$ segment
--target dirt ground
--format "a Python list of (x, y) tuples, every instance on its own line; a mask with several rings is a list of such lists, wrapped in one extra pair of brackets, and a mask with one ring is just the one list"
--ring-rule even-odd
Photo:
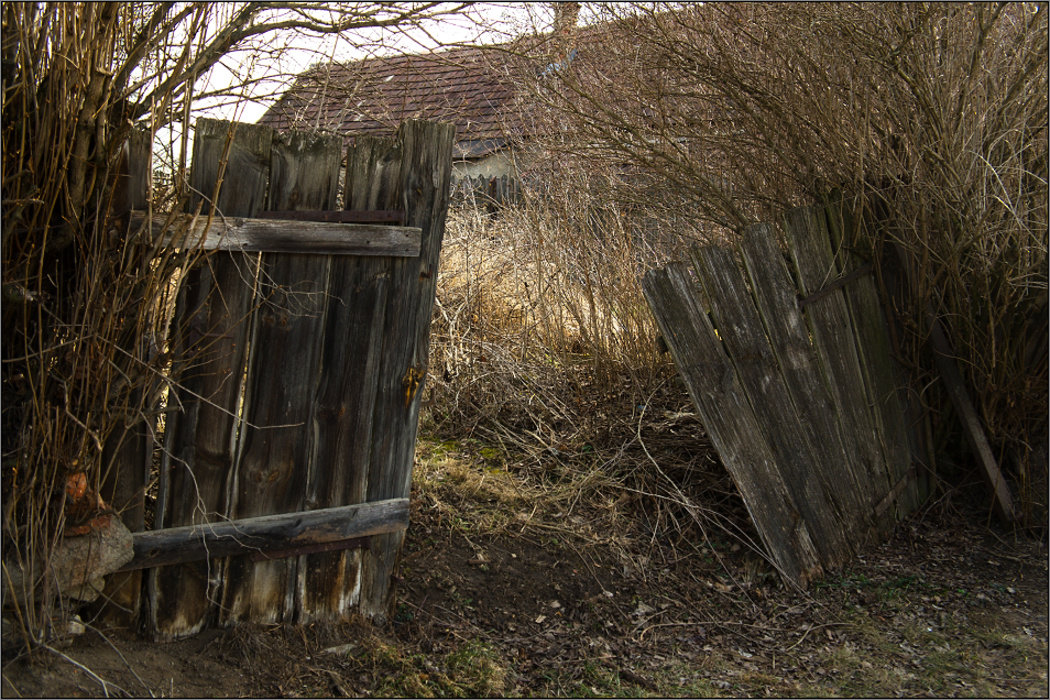
[(3, 659), (3, 697), (150, 696), (154, 697), (555, 696), (951, 696), (1048, 697), (1047, 550), (1045, 542), (1016, 537), (982, 521), (979, 513), (956, 507), (932, 509), (900, 524), (891, 541), (871, 547), (846, 570), (833, 573), (806, 593), (787, 589), (760, 560), (732, 539), (712, 535), (707, 543), (685, 543), (664, 532), (650, 531), (628, 504), (611, 504), (598, 497), (544, 501), (514, 471), (493, 466), (484, 455), (430, 445), (417, 469), (412, 518), (402, 562), (394, 618), (382, 628), (357, 620), (337, 625), (253, 627), (213, 630), (180, 642), (152, 645), (122, 630), (91, 631), (33, 654)]

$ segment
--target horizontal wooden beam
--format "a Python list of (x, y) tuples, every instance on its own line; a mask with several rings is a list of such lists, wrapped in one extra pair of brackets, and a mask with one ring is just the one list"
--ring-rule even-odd
[(255, 218), (268, 219), (280, 219), (302, 221), (314, 221), (348, 223), (375, 224), (379, 223), (388, 224), (403, 225), (407, 214), (402, 210), (280, 210), (278, 211), (266, 211), (257, 213)]
[(249, 558), (253, 561), (265, 561), (303, 555), (339, 551), (350, 549), (366, 549), (371, 551), (371, 537), (357, 537), (338, 541), (306, 545), (298, 545), (292, 548), (253, 552)]
[[(179, 247), (199, 246), (203, 249), (251, 252), (276, 252), (366, 256), (419, 257), (421, 229), (413, 227), (335, 222), (213, 216), (210, 221), (207, 215), (176, 214), (168, 223), (166, 216), (155, 215), (151, 221), (151, 234), (156, 237), (163, 236), (166, 242)], [(146, 211), (130, 211), (130, 225), (137, 229), (146, 223)]]
[(279, 552), (282, 557), (316, 550), (318, 545), (341, 543), (351, 546), (350, 540), (406, 529), (409, 521), (409, 502), (407, 497), (293, 513), (279, 514), (133, 533), (134, 558), (118, 571), (128, 571), (225, 556)]

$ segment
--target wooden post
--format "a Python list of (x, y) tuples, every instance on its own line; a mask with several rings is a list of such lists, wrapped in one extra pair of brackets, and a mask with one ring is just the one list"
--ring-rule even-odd
[[(153, 444), (152, 429), (145, 421), (129, 416), (125, 425), (107, 440), (103, 456), (103, 482), (100, 496), (117, 512), (124, 525), (133, 532), (139, 532), (145, 528), (145, 493), (151, 462)], [(118, 195), (122, 201), (116, 202), (113, 216), (122, 216), (134, 209), (145, 209), (148, 202), (148, 173), (152, 144), (150, 131), (135, 130), (129, 139), (124, 157), (125, 172), (121, 174)], [(111, 625), (131, 626), (137, 618), (140, 610), (142, 586), (142, 572), (115, 573), (108, 577), (102, 598), (107, 604), (101, 609), (102, 620)], [(137, 337), (138, 328), (132, 328), (125, 350), (135, 357), (142, 357), (142, 338)], [(131, 226), (129, 233), (136, 229)]]
[[(249, 319), (259, 254), (215, 252), (187, 274), (177, 305), (176, 319), (182, 326), (172, 329), (174, 354), (181, 364), (176, 387), (168, 405), (182, 407), (182, 413), (169, 414), (169, 445), (161, 470), (156, 527), (166, 527), (207, 523), (225, 518), (239, 422), (237, 414), (246, 357)], [(197, 122), (190, 182), (195, 194), (190, 204), (216, 216), (250, 216), (263, 208), (266, 199), (273, 131), (267, 127), (201, 119)], [(220, 563), (207, 561), (151, 570), (149, 578), (150, 626), (156, 639), (175, 639), (192, 635), (205, 625), (219, 596)]]
[[(398, 134), (402, 149), (399, 188), (408, 225), (421, 228), (421, 253), (418, 259), (398, 258), (392, 262), (391, 288), (397, 292), (390, 297), (387, 304), (373, 428), (373, 453), (369, 462), (368, 501), (409, 496), (420, 402), (427, 365), (431, 312), (435, 296), (438, 266), (448, 204), (454, 125), (409, 121), (402, 125)], [(366, 615), (381, 621), (388, 616), (393, 599), (391, 585), (396, 559), (405, 533), (400, 532), (376, 537), (372, 552), (364, 554), (360, 609)]]
[(952, 404), (959, 416), (966, 439), (976, 459), (981, 466), (992, 493), (993, 510), (1006, 524), (1013, 524), (1019, 521), (1019, 516), (1014, 507), (1010, 489), (1002, 474), (986, 435), (980, 418), (967, 390), (966, 384), (956, 364), (956, 356), (947, 337), (940, 319), (935, 316), (931, 303), (927, 308), (927, 321), (930, 326), (930, 339), (936, 367)]
[[(330, 255), (263, 252), (257, 305), (253, 313), (251, 352), (244, 406), (245, 423), (236, 464), (229, 515), (237, 519), (303, 510), (307, 489), (318, 467), (311, 455), (317, 438), (314, 429), (314, 398), (319, 388), (319, 365), (324, 335)], [(267, 208), (273, 209), (328, 209), (336, 207), (342, 146), (341, 137), (297, 132), (273, 136)], [(230, 559), (224, 579), (220, 622), (249, 621), (266, 624), (291, 619), (294, 613), (295, 558), (256, 563), (242, 557)], [(287, 228), (301, 224), (285, 222)]]

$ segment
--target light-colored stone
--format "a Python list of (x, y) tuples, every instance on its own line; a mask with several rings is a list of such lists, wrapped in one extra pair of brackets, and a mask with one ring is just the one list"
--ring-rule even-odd
[[(114, 572), (133, 558), (133, 538), (131, 533), (117, 517), (110, 515), (101, 522), (100, 527), (87, 534), (63, 538), (52, 552), (50, 563), (50, 572), (60, 594), (80, 601), (92, 601), (98, 598), (104, 586), (104, 576)], [(32, 576), (27, 576), (23, 568), (13, 561), (4, 561), (2, 583), (4, 607), (14, 604), (24, 607), (36, 599), (36, 586), (40, 581), (41, 567), (36, 566)]]
[(118, 569), (133, 558), (133, 538), (131, 533), (116, 516), (109, 516), (107, 525), (84, 535), (64, 538), (52, 555), (51, 566), (60, 594), (80, 600), (91, 601), (98, 597), (104, 586), (103, 577)]

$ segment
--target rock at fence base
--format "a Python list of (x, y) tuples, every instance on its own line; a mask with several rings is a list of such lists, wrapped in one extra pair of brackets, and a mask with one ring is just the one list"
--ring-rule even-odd
[[(92, 524), (93, 529), (87, 534), (63, 538), (53, 550), (50, 562), (50, 572), (60, 594), (81, 601), (90, 602), (97, 599), (104, 587), (104, 578), (133, 559), (133, 535), (116, 516), (108, 515), (94, 520)], [(38, 563), (30, 577), (14, 560), (5, 560), (3, 568), (3, 605), (30, 606), (37, 598), (42, 569)]]
[(60, 593), (68, 597), (89, 602), (97, 599), (104, 587), (103, 577), (117, 570), (133, 558), (133, 538), (131, 533), (117, 517), (109, 516), (97, 522), (97, 528), (87, 534), (64, 538), (52, 554), (51, 566)]

